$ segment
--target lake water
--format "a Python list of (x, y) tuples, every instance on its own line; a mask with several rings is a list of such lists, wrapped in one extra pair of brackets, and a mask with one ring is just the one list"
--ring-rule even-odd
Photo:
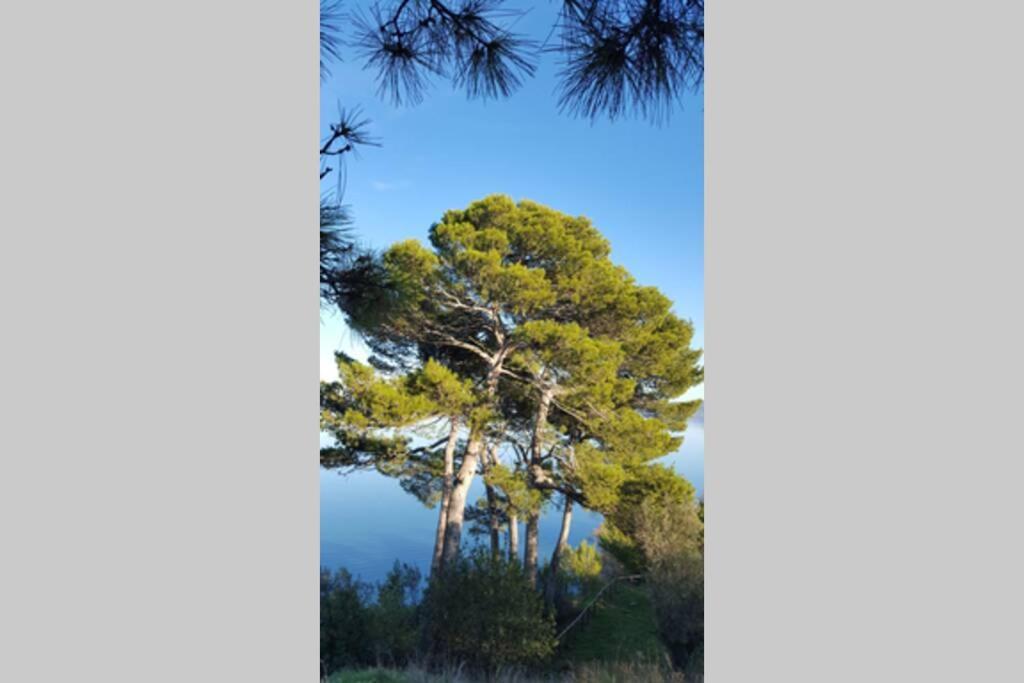
[[(320, 563), (329, 568), (344, 567), (365, 581), (377, 581), (383, 578), (396, 559), (419, 567), (424, 575), (428, 573), (437, 521), (437, 508), (428, 508), (402, 489), (398, 481), (369, 470), (343, 475), (338, 472), (320, 469)], [(699, 495), (703, 495), (704, 471), (704, 442), (703, 421), (691, 421), (681, 449), (663, 460), (693, 484)], [(549, 558), (557, 537), (561, 521), (560, 509), (552, 506), (546, 509), (540, 523), (540, 556), (543, 561)], [(585, 539), (594, 540), (593, 535), (602, 520), (599, 514), (580, 509), (577, 505), (574, 512), (569, 543), (575, 545)], [(483, 494), (483, 485), (477, 476), (469, 499), (474, 501)], [(464, 541), (488, 543), (486, 536), (475, 541), (467, 534)], [(526, 541), (522, 523), (520, 529), (520, 547)]]

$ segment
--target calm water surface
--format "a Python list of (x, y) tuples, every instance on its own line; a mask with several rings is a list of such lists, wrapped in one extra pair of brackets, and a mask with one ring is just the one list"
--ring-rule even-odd
[[(402, 489), (398, 481), (371, 471), (342, 475), (336, 471), (320, 470), (320, 564), (330, 568), (344, 567), (364, 580), (377, 581), (383, 578), (396, 559), (419, 567), (426, 576), (429, 566), (437, 520), (438, 508), (428, 508)], [(704, 465), (704, 441), (703, 424), (691, 423), (680, 451), (663, 459), (696, 486), (699, 495), (703, 495)], [(575, 545), (585, 539), (594, 540), (593, 535), (602, 520), (599, 514), (580, 509), (577, 505), (574, 512), (569, 543)], [(545, 561), (550, 555), (559, 531), (561, 516), (559, 508), (548, 507), (542, 517), (540, 528), (540, 557)], [(477, 476), (469, 499), (474, 500), (483, 495), (483, 485)], [(520, 525), (520, 545), (524, 544), (524, 528)], [(487, 542), (486, 536), (476, 541), (467, 535), (469, 542)]]

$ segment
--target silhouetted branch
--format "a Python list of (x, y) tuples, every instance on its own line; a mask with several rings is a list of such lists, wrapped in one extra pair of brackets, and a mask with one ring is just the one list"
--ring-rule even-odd
[(593, 119), (603, 113), (613, 119), (636, 110), (649, 119), (660, 120), (675, 100), (688, 89), (698, 90), (703, 84), (704, 0), (565, 0), (560, 19), (562, 45), (552, 49), (563, 55), (562, 86), (559, 104), (563, 111)]
[(320, 7), (320, 70), (321, 80), (326, 78), (330, 75), (329, 62), (341, 59), (340, 52), (342, 27), (344, 16), (341, 10), (341, 2), (337, 0), (321, 0)]
[(355, 17), (355, 43), (368, 66), (378, 70), (378, 92), (397, 104), (420, 102), (432, 74), (448, 77), (459, 87), (464, 87), (470, 96), (487, 98), (508, 95), (522, 84), (522, 78), (534, 75), (534, 43), (514, 33), (500, 21), (522, 14), (501, 9), (501, 0), (465, 0), (456, 8), (437, 0), (403, 0), (388, 6), (377, 3)]
[[(557, 45), (540, 47), (536, 42), (511, 31), (514, 21), (525, 13), (504, 8), (502, 0), (459, 0), (457, 5), (438, 0), (403, 0), (389, 2), (377, 2), (351, 16), (353, 46), (377, 76), (378, 93), (397, 104), (421, 102), (432, 76), (447, 78), (471, 97), (492, 98), (509, 96), (535, 73), (537, 56), (541, 50), (561, 55), (559, 107), (565, 112), (593, 119), (605, 114), (613, 119), (634, 111), (651, 120), (661, 120), (683, 93), (703, 86), (704, 0), (564, 0), (553, 32), (561, 36)], [(332, 5), (322, 21), (321, 38), (322, 73), (324, 58), (338, 58), (338, 6)]]

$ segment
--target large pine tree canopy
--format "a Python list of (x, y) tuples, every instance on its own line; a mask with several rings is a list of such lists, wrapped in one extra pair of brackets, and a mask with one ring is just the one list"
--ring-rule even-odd
[(628, 530), (631, 518), (622, 511), (646, 496), (661, 496), (695, 506), (692, 485), (656, 461), (680, 448), (686, 423), (700, 403), (678, 399), (703, 380), (700, 349), (692, 349), (693, 325), (673, 313), (671, 301), (655, 288), (638, 285), (626, 270), (610, 262), (610, 244), (586, 218), (569, 216), (538, 204), (493, 194), (461, 210), (448, 211), (430, 229), (428, 245), (412, 240), (394, 244), (375, 259), (385, 293), (347, 299), (344, 311), (373, 351), (369, 366), (338, 354), (339, 380), (321, 385), (321, 427), (335, 442), (320, 453), (327, 467), (371, 467), (398, 479), (427, 505), (435, 505), (443, 485), (445, 432), (488, 443), (479, 465), (490, 495), (479, 507), (496, 520), (536, 512), (555, 494), (604, 514), (613, 532)]

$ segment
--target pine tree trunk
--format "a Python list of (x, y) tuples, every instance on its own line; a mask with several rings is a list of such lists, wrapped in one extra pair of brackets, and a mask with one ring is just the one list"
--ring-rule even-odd
[(553, 394), (552, 389), (545, 389), (541, 393), (535, 417), (534, 428), (531, 438), (531, 450), (530, 454), (532, 466), (540, 466), (542, 461), (542, 433), (547, 421)]
[(526, 526), (525, 569), (531, 586), (537, 588), (538, 543), (539, 537), (539, 512), (532, 511), (528, 514)]
[[(495, 559), (499, 559), (501, 554), (500, 541), (500, 521), (498, 517), (497, 496), (494, 488), (485, 482), (485, 489), (488, 512), (488, 522), (491, 551), (492, 555)], [(485, 473), (490, 472), (491, 467), (497, 464), (496, 445), (492, 444), (486, 451), (484, 460), (485, 468)]]
[(508, 526), (508, 535), (509, 533), (508, 547), (509, 561), (519, 563), (519, 529), (518, 516), (510, 512)]
[[(534, 430), (531, 440), (530, 463), (528, 482), (530, 486), (535, 486), (536, 478), (536, 471), (542, 467), (542, 433), (546, 424), (553, 393), (550, 389), (545, 389), (541, 393), (535, 417)], [(538, 561), (539, 511), (531, 511), (528, 516), (526, 534), (525, 569), (532, 585), (536, 588)]]
[(559, 588), (558, 575), (560, 560), (562, 553), (568, 545), (568, 541), (571, 524), (573, 505), (572, 500), (566, 496), (563, 513), (560, 534), (554, 550), (552, 556), (550, 567), (551, 570), (548, 585), (548, 599), (552, 604), (557, 600)]
[(501, 553), (500, 542), (500, 522), (497, 515), (496, 498), (493, 487), (487, 485), (486, 492), (489, 510), (489, 523), (490, 541), (492, 556), (496, 559), (500, 558)]
[[(471, 429), (465, 453), (453, 488), (449, 504), (442, 559), (442, 566), (455, 560), (459, 554), (467, 498), (479, 461), (484, 445), (484, 431), (478, 425)], [(495, 356), (487, 377), (487, 399), (493, 401), (497, 392), (497, 386), (508, 349), (503, 349)]]
[(454, 453), (457, 442), (458, 430), (458, 421), (453, 418), (450, 425), (450, 431), (444, 454), (444, 467), (442, 497), (441, 501), (433, 555), (431, 569), (431, 575), (435, 574), (441, 569), (448, 516), (453, 486), (454, 470)]
[(478, 428), (470, 436), (469, 442), (453, 487), (448, 510), (442, 559), (442, 567), (454, 561), (459, 556), (462, 529), (464, 524), (464, 516), (469, 490), (476, 472), (481, 448), (483, 444), (483, 435)]

